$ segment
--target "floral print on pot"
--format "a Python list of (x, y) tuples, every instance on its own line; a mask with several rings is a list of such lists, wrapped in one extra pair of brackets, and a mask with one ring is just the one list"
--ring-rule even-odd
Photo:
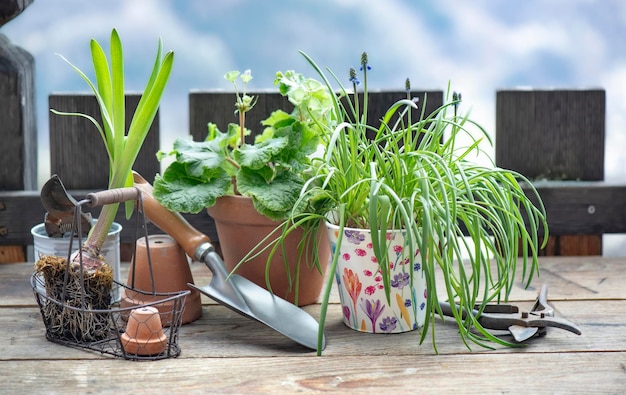
[[(389, 251), (391, 297), (388, 305), (383, 285), (383, 278), (373, 249), (370, 229), (345, 228), (341, 245), (337, 245), (340, 227), (327, 223), (328, 233), (332, 254), (339, 248), (339, 257), (335, 274), (343, 311), (343, 321), (349, 327), (358, 331), (374, 333), (397, 333), (415, 330), (423, 325), (426, 312), (426, 284), (417, 246), (414, 260), (407, 256), (409, 250), (403, 231), (388, 231), (386, 236), (389, 243)], [(411, 285), (411, 271), (413, 276), (413, 282)]]

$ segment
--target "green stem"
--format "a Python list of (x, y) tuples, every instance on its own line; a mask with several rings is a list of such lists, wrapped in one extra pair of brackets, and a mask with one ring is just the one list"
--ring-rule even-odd
[(245, 111), (242, 109), (239, 110), (240, 131), (240, 141), (238, 146), (240, 146), (244, 144), (245, 140)]
[(119, 207), (119, 203), (113, 203), (115, 204), (104, 205), (98, 219), (96, 222), (83, 246), (83, 251), (87, 252), (90, 256), (94, 258), (98, 256), (103, 245), (106, 240), (109, 231), (115, 219)]

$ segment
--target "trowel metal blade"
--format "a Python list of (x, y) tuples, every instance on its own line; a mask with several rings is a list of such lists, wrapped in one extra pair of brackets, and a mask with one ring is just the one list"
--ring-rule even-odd
[[(214, 283), (201, 287), (191, 284), (187, 284), (219, 303), (242, 315), (256, 320), (310, 349), (317, 350), (319, 324), (313, 317), (300, 308), (291, 303), (272, 294), (247, 279), (233, 273), (226, 282), (227, 285), (230, 281), (232, 287), (238, 291), (238, 297), (234, 298), (232, 293), (224, 290), (224, 284), (218, 284), (214, 287)], [(325, 338), (321, 348), (325, 348)]]

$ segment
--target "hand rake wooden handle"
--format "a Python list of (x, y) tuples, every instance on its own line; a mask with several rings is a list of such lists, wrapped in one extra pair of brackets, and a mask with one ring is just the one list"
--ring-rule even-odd
[(135, 200), (139, 197), (139, 190), (134, 187), (130, 187), (126, 188), (121, 188), (113, 189), (90, 193), (85, 197), (91, 201), (88, 204), (89, 207), (93, 207), (100, 206), (108, 204), (126, 202), (124, 201)]

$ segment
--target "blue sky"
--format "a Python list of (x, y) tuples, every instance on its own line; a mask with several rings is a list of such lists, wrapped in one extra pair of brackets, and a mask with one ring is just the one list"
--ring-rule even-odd
[[(626, 3), (618, 0), (532, 0), (521, 2), (482, 0), (466, 2), (448, 0), (430, 1), (389, 0), (377, 1), (336, 0), (268, 1), (237, 0), (225, 1), (188, 0), (183, 2), (170, 0), (35, 0), (25, 13), (5, 26), (0, 31), (35, 56), (37, 67), (38, 124), (41, 150), (47, 149), (47, 95), (52, 92), (86, 91), (84, 83), (55, 53), (61, 54), (90, 74), (89, 40), (94, 37), (106, 47), (112, 27), (119, 29), (126, 51), (127, 89), (136, 91), (143, 88), (159, 36), (176, 54), (175, 68), (162, 105), (161, 118), (163, 148), (169, 147), (175, 137), (187, 133), (187, 92), (197, 89), (231, 89), (222, 76), (230, 69), (253, 69), (252, 89), (271, 89), (275, 70), (291, 69), (313, 74), (298, 53), (301, 49), (340, 75), (356, 64), (362, 51), (367, 51), (374, 69), (370, 76), (370, 87), (384, 89), (400, 89), (406, 76), (411, 78), (413, 87), (445, 89), (449, 80), (455, 90), (462, 92), (466, 105), (471, 107), (473, 116), (492, 132), (494, 127), (495, 91), (502, 88), (527, 87), (542, 88), (604, 88), (607, 92), (607, 150), (606, 175), (609, 180), (626, 180), (621, 149), (625, 144), (626, 108), (626, 50), (620, 42), (626, 34)], [(40, 165), (41, 178), (47, 178), (45, 158)]]
[[(190, 0), (185, 1), (161, 0), (35, 0), (25, 13), (5, 26), (0, 31), (35, 56), (37, 67), (38, 113), (40, 134), (47, 136), (46, 96), (51, 92), (86, 91), (83, 81), (54, 53), (60, 53), (86, 71), (90, 71), (89, 40), (96, 37), (106, 48), (111, 28), (117, 27), (126, 48), (127, 86), (130, 90), (141, 90), (150, 68), (158, 37), (176, 53), (176, 64), (162, 107), (163, 145), (169, 144), (175, 136), (186, 132), (186, 94), (193, 89), (231, 89), (221, 76), (230, 69), (252, 69), (254, 78), (251, 89), (271, 89), (274, 72), (290, 68), (313, 74), (297, 52), (303, 50), (340, 75), (356, 64), (362, 51), (368, 51), (374, 70), (369, 81), (372, 88), (402, 89), (404, 79), (409, 76), (414, 87), (445, 89), (448, 80), (460, 92), (474, 115), (493, 131), (495, 93), (496, 89), (523, 86), (542, 88), (576, 88), (601, 87), (606, 89), (608, 102), (607, 133), (611, 141), (625, 142), (621, 128), (625, 94), (622, 89), (626, 80), (626, 51), (620, 42), (626, 33), (626, 3), (618, 0), (532, 0), (521, 2), (482, 0), (466, 2), (448, 0), (428, 1), (391, 0), (377, 1), (337, 0), (265, 1), (239, 0), (222, 1)], [(626, 172), (607, 162), (607, 177), (626, 177)]]
[(297, 51), (302, 50), (341, 76), (358, 63), (361, 52), (367, 51), (373, 68), (369, 82), (371, 88), (402, 89), (405, 78), (409, 77), (414, 88), (445, 89), (449, 80), (454, 89), (463, 93), (464, 104), (471, 108), (473, 117), (493, 133), (495, 125), (495, 93), (497, 89), (521, 87), (544, 88), (605, 88), (607, 93), (606, 146), (606, 179), (626, 181), (623, 149), (626, 145), (626, 49), (622, 41), (626, 34), (626, 2), (619, 0), (537, 0), (515, 1), (493, 0), (454, 1), (374, 0), (266, 0), (185, 0), (36, 0), (23, 14), (0, 29), (11, 41), (29, 51), (36, 58), (36, 80), (40, 159), (40, 180), (49, 178), (48, 157), (47, 95), (52, 92), (74, 92), (87, 90), (83, 82), (55, 53), (61, 54), (91, 75), (88, 40), (95, 38), (107, 48), (111, 28), (118, 28), (125, 47), (127, 88), (136, 91), (142, 89), (150, 69), (159, 36), (176, 55), (174, 70), (161, 107), (162, 148), (168, 149), (176, 137), (188, 134), (187, 95), (190, 90), (232, 89), (223, 78), (225, 72), (234, 69), (252, 69), (254, 79), (250, 89), (271, 89), (274, 73), (278, 70), (292, 69), (314, 75)]

